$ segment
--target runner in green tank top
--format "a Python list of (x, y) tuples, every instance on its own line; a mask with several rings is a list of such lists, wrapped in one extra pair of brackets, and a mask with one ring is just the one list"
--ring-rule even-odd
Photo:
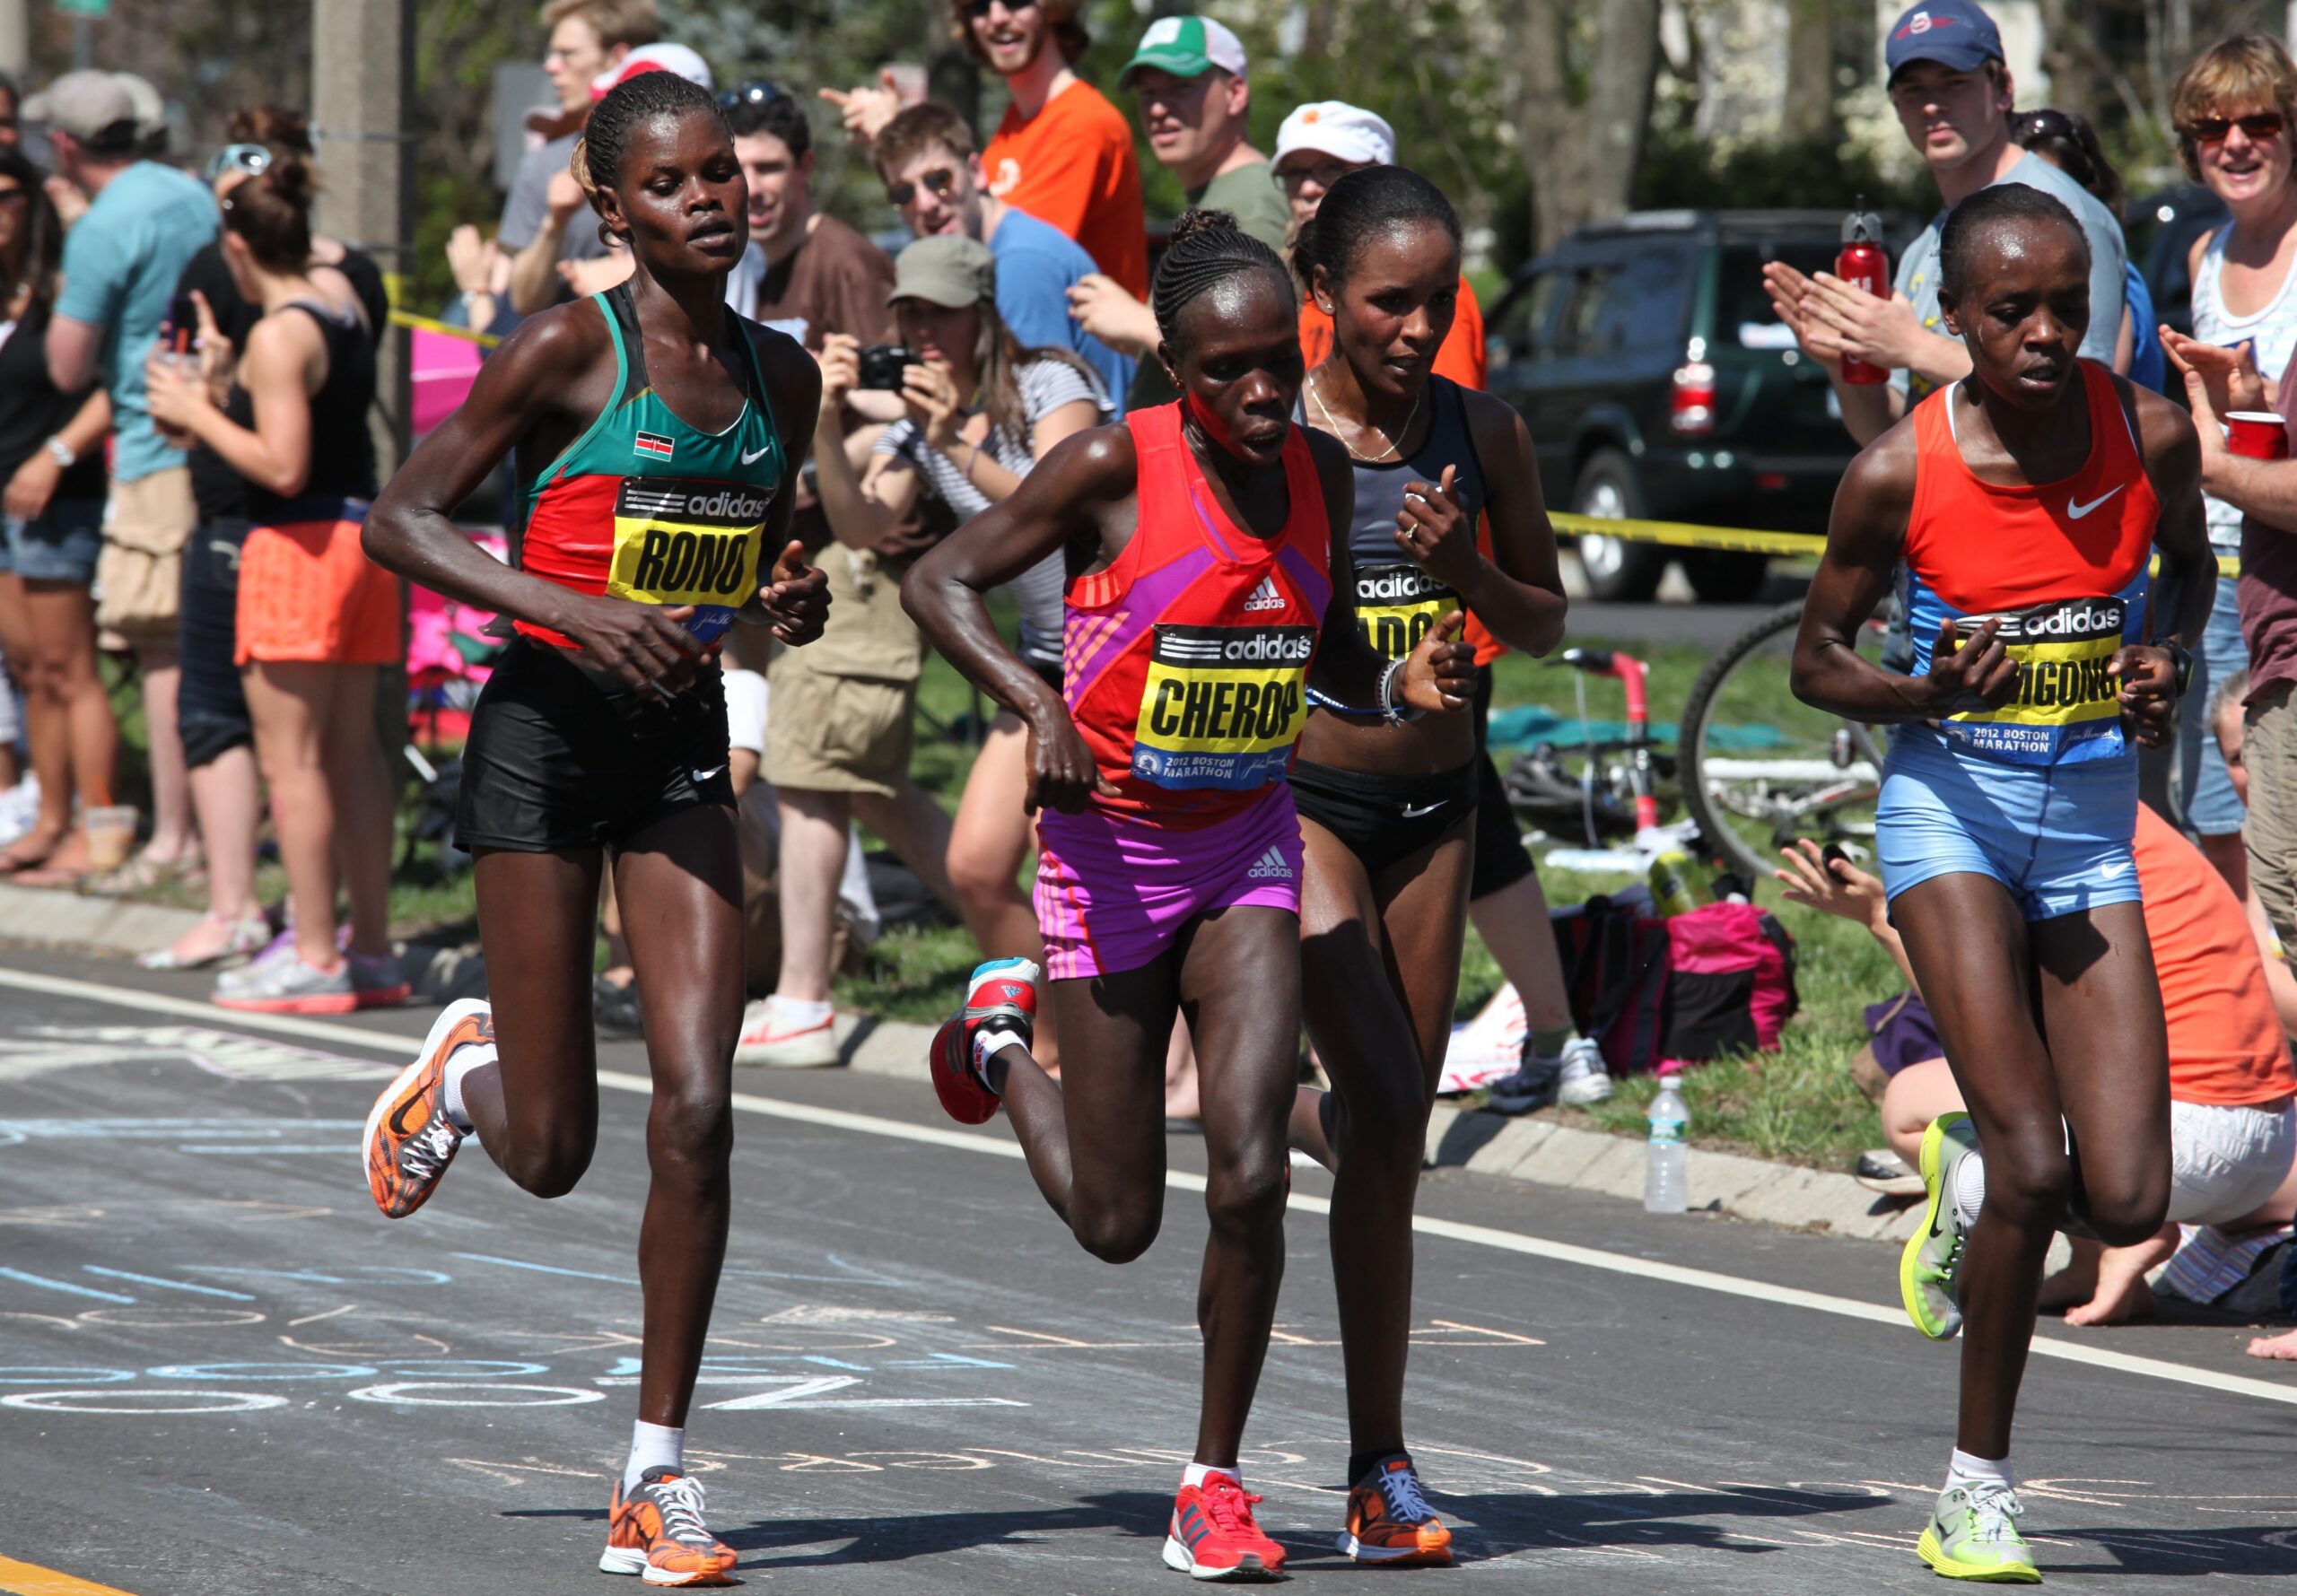
[[(571, 1190), (590, 1159), (598, 1112), (589, 990), (601, 872), (610, 859), (640, 980), (653, 1088), (647, 1134), (653, 1183), (635, 1239), (645, 1307), (637, 1424), (627, 1464), (613, 1492), (602, 1568), (667, 1585), (727, 1583), (736, 1554), (703, 1527), (701, 1491), (682, 1469), (684, 1430), (729, 1228), (731, 1059), (743, 999), (742, 897), (721, 681), (710, 641), (738, 609), (792, 646), (818, 637), (827, 610), (825, 585), (789, 537), (788, 461), (801, 457), (818, 404), (818, 371), (797, 344), (727, 310), (722, 284), (744, 249), (745, 181), (722, 115), (705, 92), (665, 71), (622, 83), (594, 108), (572, 163), (605, 228), (629, 246), (635, 267), (626, 287), (532, 317), (484, 365), (467, 403), (426, 440), (379, 498), (364, 527), (369, 554), (424, 585), (512, 618), (520, 632), (474, 711), (458, 815), (459, 841), (472, 850), (491, 999), (450, 1005), (411, 1064), (373, 1105), (363, 1142), (371, 1194), (389, 1217), (420, 1208), (469, 1133), (521, 1188), (546, 1198)], [(448, 517), (514, 448), (529, 490), (530, 519), (517, 567), (490, 559)]]

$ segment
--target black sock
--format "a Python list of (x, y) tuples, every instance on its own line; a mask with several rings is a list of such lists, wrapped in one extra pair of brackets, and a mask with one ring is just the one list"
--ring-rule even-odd
[(1400, 1450), (1367, 1454), (1351, 1454), (1348, 1467), (1348, 1483), (1351, 1487), (1361, 1482), (1383, 1459), (1402, 1454)]

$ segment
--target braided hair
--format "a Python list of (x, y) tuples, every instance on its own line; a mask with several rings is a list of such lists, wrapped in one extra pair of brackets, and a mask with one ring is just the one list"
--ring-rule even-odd
[(2057, 224), (2070, 233), (2077, 245), (2086, 277), (2091, 254), (2087, 237), (2072, 211), (2056, 196), (2022, 183), (2004, 182), (1986, 188), (1958, 203), (1948, 214), (1941, 234), (1939, 249), (1940, 296), (1943, 304), (1956, 304), (1971, 287), (1972, 255), (1981, 237), (1997, 226), (2037, 222)]
[(1454, 206), (1433, 182), (1413, 170), (1391, 164), (1355, 170), (1341, 177), (1325, 194), (1315, 214), (1299, 227), (1292, 260), (1303, 292), (1313, 292), (1315, 271), (1321, 267), (1335, 293), (1343, 284), (1363, 245), (1386, 231), (1424, 223), (1439, 227), (1457, 248), (1462, 240), (1462, 224)]
[[(724, 112), (709, 92), (670, 70), (651, 70), (621, 81), (594, 106), (569, 161), (570, 170), (596, 211), (599, 206), (599, 194), (617, 183), (626, 145), (633, 130), (658, 118), (677, 119), (692, 114), (706, 114), (725, 126)], [(599, 236), (607, 240), (608, 231), (602, 220)]]
[(1265, 243), (1239, 229), (1234, 215), (1226, 211), (1193, 209), (1183, 214), (1174, 225), (1152, 286), (1151, 305), (1161, 339), (1167, 344), (1183, 346), (1175, 332), (1180, 313), (1191, 301), (1234, 276), (1257, 271), (1271, 275), (1281, 286), (1288, 303), (1297, 306), (1290, 278), (1277, 253)]

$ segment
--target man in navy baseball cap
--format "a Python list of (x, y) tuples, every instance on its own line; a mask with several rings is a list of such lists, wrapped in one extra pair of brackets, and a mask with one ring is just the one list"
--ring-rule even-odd
[[(1946, 213), (1972, 193), (2006, 180), (2041, 189), (2064, 202), (2082, 224), (2092, 257), (2090, 324), (2079, 353), (2100, 362), (2114, 360), (2125, 316), (2124, 243), (2118, 221), (2100, 203), (2053, 165), (2021, 148), (2010, 135), (2015, 89), (1994, 20), (1969, 0), (1924, 0), (1900, 15), (1884, 38), (1889, 95), (1908, 142), (1929, 166), (1943, 207), (1900, 260), (1891, 298), (1877, 299), (1825, 272), (1806, 275), (1783, 261), (1765, 265), (1765, 283), (1779, 315), (1833, 379), (1845, 426), (1862, 445), (1872, 441), (1926, 395), (1969, 374), (1973, 364), (1963, 343), (1946, 335), (1938, 294), (1937, 268), (1941, 233)], [(1846, 384), (1839, 377), (1845, 355), (1892, 370), (1888, 385)]]
[(1975, 71), (1989, 59), (2000, 65), (2004, 58), (1998, 29), (1987, 13), (1968, 0), (1926, 0), (1904, 13), (1893, 26), (1885, 44), (1885, 60), (1890, 81), (1894, 83), (1902, 66), (1916, 61), (1933, 62), (1956, 72)]

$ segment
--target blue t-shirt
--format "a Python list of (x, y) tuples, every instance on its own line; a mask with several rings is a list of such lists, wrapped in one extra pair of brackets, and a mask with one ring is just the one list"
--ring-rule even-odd
[(1109, 394), (1117, 397), (1122, 414), (1122, 397), (1132, 380), (1136, 362), (1084, 331), (1070, 313), (1066, 292), (1085, 275), (1100, 269), (1079, 243), (1046, 222), (1009, 205), (1005, 216), (986, 242), (996, 261), (996, 299), (999, 313), (1023, 348), (1045, 347), (1070, 349), (1096, 371)]
[(2166, 394), (2167, 363), (2158, 328), (2158, 319), (2148, 285), (2135, 262), (2125, 264), (2126, 283), (2125, 301), (2133, 323), (2132, 364), (2127, 375), (2137, 386)]
[(183, 172), (150, 161), (137, 161), (118, 173), (94, 198), (83, 218), (66, 234), (62, 261), (64, 282), (53, 314), (100, 330), (97, 373), (109, 391), (114, 409), (113, 479), (130, 483), (185, 462), (185, 454), (159, 439), (145, 406), (144, 365), (168, 311), (170, 297), (189, 260), (217, 233), (220, 214), (208, 188)]

